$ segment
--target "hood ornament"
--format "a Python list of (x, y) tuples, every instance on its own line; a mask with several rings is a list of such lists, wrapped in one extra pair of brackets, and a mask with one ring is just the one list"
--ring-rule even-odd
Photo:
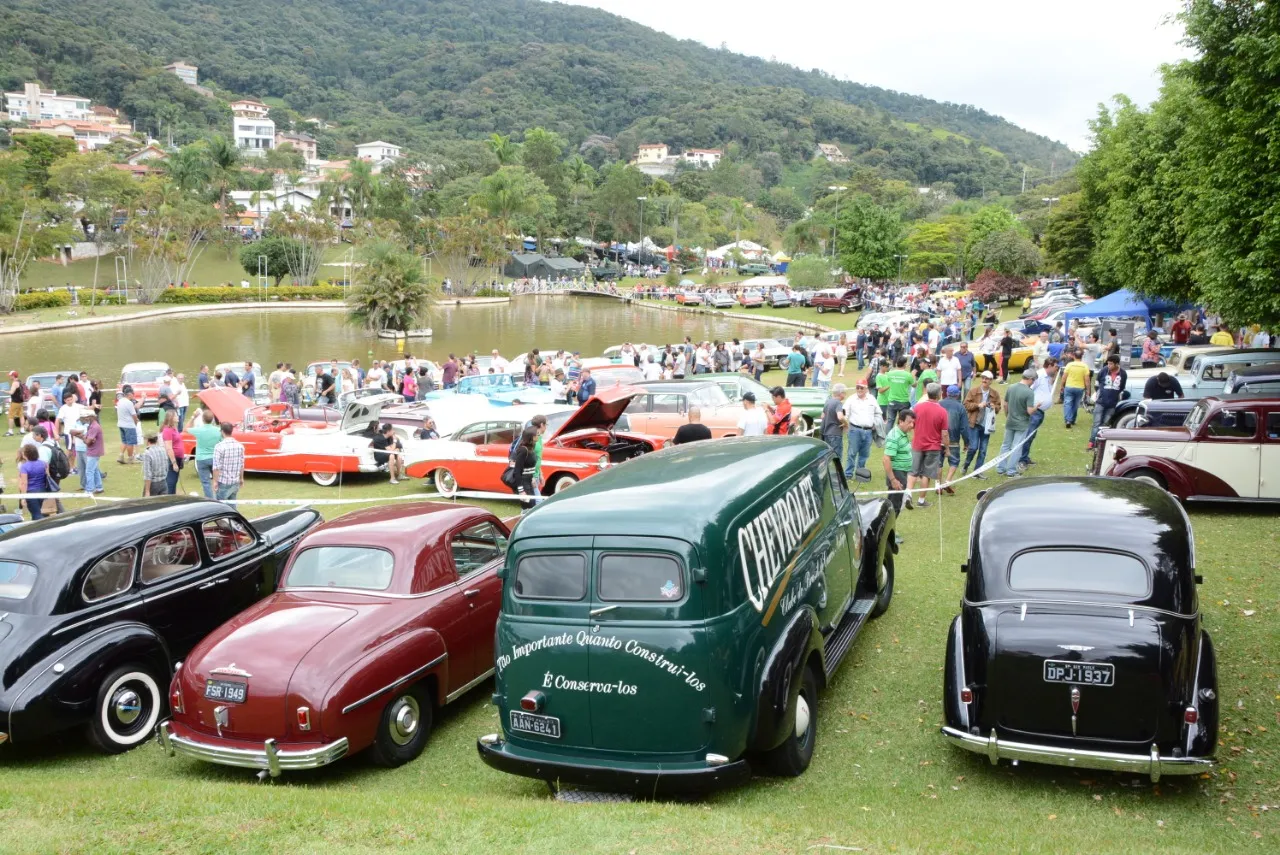
[(1080, 704), (1080, 692), (1079, 687), (1073, 686), (1070, 691), (1070, 700), (1072, 711), (1071, 722), (1073, 737), (1077, 736), (1077, 726), (1078, 712)]

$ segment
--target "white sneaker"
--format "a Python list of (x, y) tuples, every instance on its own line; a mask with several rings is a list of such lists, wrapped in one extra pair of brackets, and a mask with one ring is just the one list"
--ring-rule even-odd
[(390, 478), (390, 484), (395, 485), (396, 485), (400, 482), (396, 479), (392, 478), (391, 480)]

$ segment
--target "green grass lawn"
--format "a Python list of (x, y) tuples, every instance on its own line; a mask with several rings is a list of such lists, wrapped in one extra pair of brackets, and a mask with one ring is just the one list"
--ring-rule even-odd
[[(992, 767), (984, 758), (954, 750), (939, 738), (944, 637), (960, 600), (969, 520), (981, 482), (967, 481), (937, 506), (903, 513), (895, 598), (886, 616), (868, 626), (818, 707), (819, 733), (813, 765), (801, 779), (758, 778), (743, 788), (692, 802), (574, 805), (554, 802), (543, 784), (493, 771), (477, 760), (474, 739), (499, 727), (488, 683), (444, 711), (423, 757), (399, 770), (380, 770), (355, 757), (318, 772), (289, 774), (263, 785), (248, 772), (164, 757), (153, 743), (116, 758), (97, 756), (74, 734), (38, 746), (0, 749), (0, 852), (365, 852), (391, 847), (423, 852), (726, 853), (837, 852), (848, 846), (871, 852), (1280, 852), (1280, 531), (1274, 512), (1244, 507), (1189, 508), (1196, 535), (1204, 620), (1218, 650), (1222, 713), (1219, 769), (1196, 779), (1167, 778), (1157, 785), (1133, 776), (1029, 765)], [(1035, 475), (1080, 474), (1087, 464), (1084, 430), (1065, 431), (1056, 407), (1034, 447)], [(241, 498), (336, 498), (340, 493), (303, 478), (250, 476)], [(376, 502), (423, 489), (417, 482), (393, 487), (380, 478), (352, 478), (340, 495)], [(142, 467), (121, 467), (107, 459), (108, 495), (138, 495)], [(0, 439), (0, 456), (13, 491), (15, 438)], [(1071, 508), (1046, 512), (1042, 525), (1054, 526)], [(199, 489), (193, 472), (187, 471), (182, 487)], [(639, 712), (660, 722), (661, 708)], [(326, 517), (346, 510), (325, 507)], [(782, 382), (775, 371), (764, 382)]]

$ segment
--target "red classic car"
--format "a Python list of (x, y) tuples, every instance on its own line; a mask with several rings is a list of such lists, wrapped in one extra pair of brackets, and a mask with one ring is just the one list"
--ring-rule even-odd
[[(660, 436), (616, 432), (615, 425), (633, 399), (647, 393), (642, 389), (630, 386), (612, 386), (601, 389), (557, 428), (549, 430), (544, 439), (542, 460), (543, 494), (552, 494), (625, 460), (664, 447), (668, 440)], [(496, 407), (493, 415), (460, 430), (449, 439), (422, 443), (419, 451), (408, 449), (406, 472), (411, 477), (432, 477), (441, 496), (453, 497), (460, 489), (508, 494), (510, 490), (499, 479), (507, 465), (510, 448), (526, 417), (512, 419)]]
[(1092, 474), (1132, 478), (1164, 488), (1183, 500), (1280, 502), (1280, 396), (1242, 395), (1206, 398), (1198, 402), (1181, 427), (1101, 430), (1096, 447)]
[(130, 386), (135, 394), (135, 404), (140, 415), (157, 413), (159, 409), (159, 381), (169, 370), (168, 364), (163, 362), (139, 362), (126, 364), (122, 369), (120, 385), (115, 390), (118, 396), (126, 385)]
[[(199, 400), (211, 409), (218, 420), (236, 425), (233, 437), (245, 446), (245, 472), (310, 475), (317, 484), (327, 487), (338, 482), (341, 473), (375, 472), (378, 468), (370, 444), (382, 406), (399, 401), (401, 397), (389, 394), (355, 399), (348, 403), (338, 423), (300, 420), (289, 404), (255, 405), (253, 401), (233, 389), (215, 388), (199, 392)], [(189, 434), (182, 434), (188, 456), (194, 452), (195, 438)]]
[(169, 685), (172, 718), (159, 726), (160, 743), (168, 752), (224, 765), (259, 769), (262, 776), (325, 765), (366, 748), (375, 764), (391, 767), (411, 761), (424, 749), (436, 711), (488, 678), (493, 671), (495, 626), (502, 589), (497, 572), (505, 553), (509, 528), (493, 514), (472, 506), (423, 502), (355, 511), (311, 530), (296, 547), (277, 592), (218, 628), (194, 648)]
[(829, 311), (838, 311), (843, 314), (860, 309), (862, 305), (861, 293), (860, 289), (827, 289), (819, 292), (810, 299), (810, 305), (818, 310), (819, 314)]

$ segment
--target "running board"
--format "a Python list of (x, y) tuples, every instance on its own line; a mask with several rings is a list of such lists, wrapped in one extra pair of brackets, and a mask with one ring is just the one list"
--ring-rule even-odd
[(842, 659), (851, 648), (853, 641), (861, 627), (865, 624), (876, 601), (875, 597), (856, 598), (838, 628), (828, 636), (824, 643), (825, 665), (828, 674), (833, 673)]

